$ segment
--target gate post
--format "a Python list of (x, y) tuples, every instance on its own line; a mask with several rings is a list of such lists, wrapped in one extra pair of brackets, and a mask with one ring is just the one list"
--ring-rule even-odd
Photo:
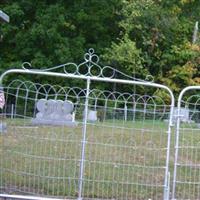
[(87, 79), (87, 88), (86, 93), (85, 106), (83, 119), (83, 123), (82, 138), (82, 142), (81, 140), (82, 146), (81, 152), (80, 169), (79, 181), (78, 196), (78, 200), (82, 200), (82, 196), (83, 180), (84, 169), (85, 155), (85, 150), (86, 140), (87, 124), (88, 108), (88, 100), (90, 88), (90, 83), (91, 81), (89, 77)]
[(175, 99), (173, 93), (170, 89), (168, 89), (169, 95), (170, 93), (171, 100), (170, 111), (169, 122), (167, 134), (168, 134), (167, 139), (168, 139), (167, 143), (167, 147), (166, 164), (165, 176), (164, 185), (165, 186), (164, 193), (164, 200), (169, 200), (170, 188), (170, 173), (169, 168), (170, 152), (171, 136), (172, 129), (173, 125), (173, 115), (174, 111)]
[(174, 117), (176, 117), (175, 120), (176, 124), (175, 139), (175, 153), (174, 168), (173, 182), (172, 191), (172, 200), (176, 199), (175, 198), (175, 191), (176, 183), (175, 185), (176, 180), (177, 166), (178, 153), (179, 141), (179, 137), (180, 121), (180, 116), (181, 118), (180, 114), (181, 102), (182, 95), (180, 95), (178, 99), (177, 115)]

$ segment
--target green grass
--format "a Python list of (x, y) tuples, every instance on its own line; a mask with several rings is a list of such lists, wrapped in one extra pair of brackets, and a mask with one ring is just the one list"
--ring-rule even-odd
[[(122, 199), (162, 199), (164, 180), (167, 138), (167, 123), (160, 121), (147, 121), (125, 122), (118, 120), (113, 121), (109, 120), (104, 122), (91, 123), (87, 125), (86, 145), (85, 154), (83, 185), (83, 196), (87, 198)], [(12, 194), (21, 193), (34, 194), (44, 196), (70, 197), (75, 198), (78, 194), (78, 182), (80, 170), (80, 166), (82, 139), (82, 122), (77, 127), (45, 126), (40, 126), (36, 127), (32, 126), (30, 120), (14, 119), (16, 120), (6, 120), (8, 128), (6, 134), (0, 135), (0, 152), (1, 156), (0, 169), (0, 186), (4, 187), (2, 190)], [(193, 137), (189, 134), (185, 134), (183, 141), (190, 141)], [(170, 160), (170, 169), (172, 170), (173, 166), (173, 150)], [(181, 168), (180, 177), (184, 176), (184, 169)], [(188, 157), (183, 153), (181, 159)], [(174, 137), (172, 134), (172, 142)], [(197, 160), (200, 160), (199, 155)]]

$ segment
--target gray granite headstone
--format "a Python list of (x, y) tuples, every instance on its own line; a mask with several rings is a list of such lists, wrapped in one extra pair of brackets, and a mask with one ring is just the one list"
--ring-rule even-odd
[(68, 125), (73, 126), (77, 124), (73, 119), (73, 112), (74, 106), (72, 102), (67, 100), (64, 101), (60, 100), (54, 100), (52, 99), (48, 100), (44, 99), (40, 99), (37, 103), (36, 105), (38, 112), (36, 115), (36, 118), (32, 119), (32, 123), (35, 125)]

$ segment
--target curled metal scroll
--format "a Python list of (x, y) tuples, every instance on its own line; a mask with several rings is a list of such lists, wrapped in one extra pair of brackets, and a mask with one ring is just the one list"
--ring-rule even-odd
[(97, 54), (95, 54), (94, 48), (90, 48), (87, 53), (84, 54), (84, 62), (80, 63), (81, 64), (71, 63), (71, 62), (60, 65), (46, 69), (33, 69), (30, 62), (24, 62), (22, 65), (22, 69), (27, 70), (31, 70), (45, 72), (58, 72), (58, 69), (60, 73), (78, 75), (94, 77), (108, 78), (112, 79), (117, 77), (118, 79), (122, 79), (146, 82), (154, 82), (154, 79), (152, 75), (147, 75), (145, 79), (146, 80), (142, 80), (126, 74), (110, 66), (101, 66), (98, 64), (100, 59), (99, 58)]
[(27, 62), (23, 62), (25, 63), (22, 63), (22, 69), (26, 70), (30, 70), (32, 66), (31, 63)]
[(151, 75), (147, 75), (145, 79), (147, 82), (154, 82), (154, 77)]

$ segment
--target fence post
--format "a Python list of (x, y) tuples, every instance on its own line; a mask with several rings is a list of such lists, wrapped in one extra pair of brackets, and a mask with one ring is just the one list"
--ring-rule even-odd
[(127, 105), (125, 103), (124, 112), (124, 120), (127, 121)]
[(13, 119), (14, 113), (14, 104), (11, 104), (11, 119)]

